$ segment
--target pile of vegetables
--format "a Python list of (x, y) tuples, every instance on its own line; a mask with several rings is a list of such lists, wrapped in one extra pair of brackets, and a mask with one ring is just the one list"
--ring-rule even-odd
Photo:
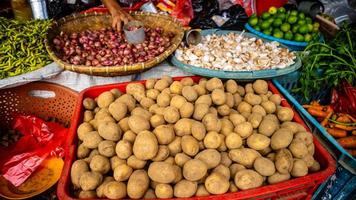
[(292, 121), (295, 112), (290, 108), (281, 106), (281, 97), (268, 90), (268, 82), (260, 80), (242, 86), (230, 79), (224, 83), (218, 78), (207, 79), (203, 78), (196, 84), (189, 76), (178, 81), (164, 75), (160, 80), (150, 79), (143, 83), (131, 83), (126, 86), (126, 95), (117, 89), (103, 92), (95, 98), (84, 98), (83, 103), (83, 122), (77, 127), (78, 145), (76, 159), (71, 168), (71, 181), (78, 198), (103, 198), (116, 199), (128, 197), (133, 199), (146, 198), (185, 198), (195, 196), (205, 196), (255, 188), (288, 180), (294, 177), (300, 177), (319, 170), (321, 165), (314, 159), (314, 147), (312, 135), (301, 125)]
[(258, 18), (255, 14), (250, 17), (247, 23), (255, 29), (255, 30), (263, 32), (265, 34), (278, 38), (300, 42), (310, 42), (314, 38), (318, 37), (319, 30), (319, 26), (320, 26), (318, 22), (313, 22), (311, 18), (303, 13), (296, 10), (292, 10), (286, 11), (285, 8), (281, 7), (280, 8), (270, 7), (268, 11), (263, 13)]
[(353, 86), (356, 86), (356, 34), (356, 27), (344, 26), (339, 32), (333, 40), (324, 42), (313, 42), (308, 45), (302, 55), (303, 65), (301, 69), (301, 76), (299, 80), (299, 86), (293, 90), (302, 94), (307, 99), (311, 98), (310, 94), (315, 94), (326, 89), (339, 86), (344, 81), (346, 81)]
[(38, 69), (52, 62), (47, 53), (44, 43), (47, 31), (51, 25), (51, 20), (41, 20), (23, 21), (11, 20), (1, 17), (0, 18), (0, 79), (15, 76)]
[(164, 33), (162, 28), (154, 28), (156, 29), (145, 28), (145, 42), (138, 44), (128, 44), (125, 38), (123, 32), (118, 32), (111, 28), (106, 28), (99, 30), (88, 30), (78, 33), (67, 34), (63, 32), (52, 40), (57, 54), (63, 61), (76, 65), (97, 66), (131, 65), (135, 63), (141, 63), (152, 59), (164, 52), (170, 45), (170, 39), (175, 36), (170, 33)]

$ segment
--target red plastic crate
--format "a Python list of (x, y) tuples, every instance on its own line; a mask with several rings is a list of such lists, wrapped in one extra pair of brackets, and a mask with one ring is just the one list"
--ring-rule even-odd
[[(320, 184), (333, 174), (336, 168), (336, 164), (334, 160), (324, 147), (319, 143), (317, 139), (313, 136), (315, 148), (314, 158), (320, 163), (321, 170), (303, 177), (296, 178), (276, 184), (263, 186), (258, 188), (219, 195), (214, 195), (203, 197), (180, 198), (178, 199), (193, 200), (213, 200), (252, 199), (311, 199), (313, 193)], [(77, 139), (76, 130), (82, 121), (83, 115), (83, 109), (82, 102), (84, 98), (89, 97), (94, 98), (103, 92), (116, 88), (123, 92), (126, 92), (126, 85), (131, 82), (124, 83), (91, 87), (81, 92), (72, 121), (72, 125), (69, 132), (68, 144), (64, 166), (61, 177), (58, 184), (57, 193), (59, 200), (77, 200), (71, 189), (70, 170), (72, 164), (76, 158), (76, 151)], [(285, 107), (291, 107), (287, 101), (282, 96), (273, 84), (270, 82), (268, 83), (269, 89), (272, 93), (281, 95), (282, 99), (281, 105)], [(295, 114), (293, 120), (294, 121), (301, 124), (309, 131), (309, 129), (303, 121), (297, 112), (293, 110)], [(192, 77), (195, 82), (198, 82), (201, 77), (196, 76)], [(177, 77), (173, 80), (180, 80), (185, 77)], [(135, 81), (144, 84), (146, 81)]]

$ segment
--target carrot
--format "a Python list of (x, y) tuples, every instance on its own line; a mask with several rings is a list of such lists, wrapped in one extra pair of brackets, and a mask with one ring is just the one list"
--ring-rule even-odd
[(350, 136), (346, 137), (338, 139), (337, 140), (342, 147), (347, 148), (356, 148), (356, 136)]
[(332, 110), (331, 113), (330, 111), (326, 117), (325, 117), (321, 123), (322, 126), (325, 127), (327, 125), (330, 118), (333, 114)]
[(338, 124), (334, 124), (334, 127), (348, 131), (351, 131), (356, 130), (356, 126), (349, 126)]
[(347, 135), (347, 131), (335, 128), (327, 128), (327, 132), (331, 135), (336, 138), (346, 137)]
[(335, 120), (338, 122), (346, 123), (350, 123), (351, 122), (350, 118), (346, 115), (340, 114), (338, 118)]
[(317, 110), (321, 110), (320, 111), (324, 109), (324, 107), (319, 105), (318, 106), (314, 105), (303, 105), (303, 108), (309, 109), (309, 108)]
[(312, 105), (320, 105), (318, 101), (313, 101), (309, 104)]
[(347, 149), (347, 150), (352, 156), (356, 156), (356, 149)]
[(329, 114), (328, 113), (320, 110), (312, 109), (314, 108), (309, 108), (308, 111), (312, 116), (321, 117), (325, 117)]
[(356, 130), (353, 130), (352, 133), (352, 135), (356, 135)]

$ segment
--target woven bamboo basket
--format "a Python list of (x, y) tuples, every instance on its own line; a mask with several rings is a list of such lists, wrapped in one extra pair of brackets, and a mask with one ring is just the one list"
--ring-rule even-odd
[(131, 65), (117, 66), (96, 66), (74, 65), (63, 61), (56, 55), (54, 46), (52, 42), (54, 37), (58, 35), (62, 31), (68, 34), (75, 32), (79, 32), (90, 29), (91, 30), (96, 30), (107, 27), (110, 27), (112, 23), (112, 19), (110, 15), (105, 13), (95, 13), (74, 14), (56, 21), (48, 32), (46, 41), (45, 42), (46, 48), (51, 58), (62, 67), (67, 70), (91, 75), (102, 76), (118, 76), (139, 73), (149, 69), (166, 59), (169, 55), (173, 53), (181, 42), (184, 35), (184, 29), (178, 21), (169, 16), (151, 13), (139, 12), (134, 12), (130, 13), (135, 19), (143, 22), (146, 27), (154, 28), (159, 27), (163, 28), (164, 32), (170, 32), (175, 34), (174, 38), (171, 41), (171, 45), (161, 54), (153, 59), (144, 62)]

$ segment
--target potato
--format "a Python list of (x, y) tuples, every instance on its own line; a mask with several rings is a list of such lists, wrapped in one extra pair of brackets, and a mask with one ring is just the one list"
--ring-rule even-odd
[(115, 151), (117, 155), (120, 159), (126, 159), (131, 156), (133, 152), (132, 149), (132, 144), (128, 141), (124, 140), (120, 140), (117, 144), (115, 148)]
[(137, 101), (141, 101), (141, 99), (145, 97), (145, 86), (140, 83), (129, 83), (126, 87), (126, 93), (132, 95)]
[(270, 101), (265, 101), (267, 102), (262, 102), (261, 105), (264, 109), (266, 112), (266, 113), (270, 114), (276, 112), (276, 104), (274, 104), (274, 103)]
[(178, 153), (182, 152), (181, 141), (181, 137), (175, 137), (175, 138), (172, 142), (168, 144), (168, 147), (170, 151), (170, 155), (174, 156)]
[(313, 143), (308, 145), (307, 144), (308, 151), (310, 155), (314, 155), (315, 151), (315, 147)]
[(281, 125), (281, 128), (285, 128), (288, 129), (294, 134), (300, 131), (298, 131), (298, 126), (299, 124), (295, 122), (285, 121), (287, 122), (283, 122)]
[(83, 140), (83, 139), (86, 133), (87, 134), (89, 132), (94, 131), (94, 130), (93, 126), (89, 123), (88, 122), (84, 122), (78, 126), (77, 131), (78, 138), (81, 140)]
[(135, 108), (131, 111), (131, 115), (137, 115), (142, 117), (146, 120), (150, 120), (150, 119), (152, 116), (152, 114), (147, 110), (141, 107), (137, 107)]
[(204, 146), (207, 148), (213, 149), (217, 149), (221, 144), (222, 140), (221, 142), (221, 137), (219, 135), (216, 131), (211, 131), (207, 133), (203, 141), (204, 142)]
[(267, 147), (261, 150), (258, 150), (258, 151), (261, 155), (265, 156), (270, 153), (271, 153), (272, 149), (270, 146)]
[(232, 178), (234, 178), (236, 173), (239, 171), (244, 170), (242, 169), (246, 169), (246, 167), (240, 164), (234, 163), (235, 164), (231, 164), (229, 168), (230, 172), (231, 179)]
[(242, 138), (238, 134), (231, 132), (230, 134), (226, 136), (225, 141), (225, 145), (226, 143), (227, 148), (232, 149), (240, 148), (242, 145)]
[(209, 113), (207, 114), (203, 117), (202, 122), (205, 126), (207, 131), (214, 131), (219, 132), (221, 129), (221, 123), (219, 119), (218, 119), (216, 115)]
[(113, 176), (115, 180), (120, 182), (128, 180), (133, 171), (133, 169), (129, 166), (126, 164), (120, 164), (122, 165), (118, 165), (113, 171)]
[(199, 197), (204, 196), (209, 196), (210, 194), (206, 189), (204, 185), (200, 184), (197, 189), (196, 194), (195, 192), (195, 196)]
[(246, 119), (248, 119), (250, 117), (251, 113), (249, 112), (242, 112), (241, 115)]
[(149, 186), (149, 178), (146, 171), (144, 170), (135, 170), (131, 175), (127, 183), (127, 195), (131, 198), (138, 199), (143, 197), (147, 190)]
[[(98, 120), (94, 119), (89, 122), (92, 127), (93, 127), (96, 131), (98, 127)], [(78, 137), (79, 139), (79, 134)]]
[(288, 147), (290, 151), (295, 158), (300, 158), (300, 159), (304, 157), (309, 154), (308, 150), (307, 145), (303, 142), (299, 140), (293, 140), (289, 146), (290, 147)]
[(240, 124), (247, 121), (246, 120), (241, 114), (239, 114), (233, 113), (235, 114), (230, 114), (229, 119), (233, 124), (235, 127)]
[(275, 160), (276, 153), (270, 153), (268, 154), (267, 154), (266, 158), (267, 158), (274, 162)]
[(198, 140), (203, 140), (206, 134), (206, 130), (204, 124), (200, 122), (196, 121), (193, 121), (191, 124), (191, 133), (194, 138)]
[(146, 161), (145, 160), (141, 160), (139, 159), (134, 155), (130, 156), (127, 160), (127, 165), (133, 168), (134, 169), (141, 169), (145, 167), (146, 163)]
[(206, 86), (206, 84), (208, 80), (206, 78), (202, 78), (200, 79), (198, 84), (203, 87), (205, 88)]
[(127, 108), (126, 104), (125, 104), (121, 102), (116, 101), (110, 104), (108, 109), (110, 113), (116, 121), (120, 121), (123, 117), (124, 118), (127, 113)]
[(291, 121), (293, 119), (294, 113), (292, 109), (287, 107), (283, 107), (281, 108), (277, 111), (277, 115), (279, 120), (284, 122), (285, 121)]
[(84, 171), (80, 177), (79, 182), (81, 189), (85, 191), (94, 190), (100, 185), (103, 179), (103, 177), (100, 173), (96, 172), (92, 172), (86, 171), (85, 173)]
[(78, 197), (81, 198), (96, 198), (97, 196), (95, 191), (80, 191)]
[(232, 161), (229, 157), (227, 152), (222, 152), (220, 153), (221, 155), (221, 160), (220, 164), (225, 165), (223, 166), (229, 167), (232, 163)]
[(89, 122), (94, 119), (94, 113), (91, 111), (87, 110), (84, 112), (83, 121), (85, 122)]
[(230, 172), (229, 168), (221, 164), (218, 165), (218, 166), (213, 169), (212, 173), (218, 173), (222, 175), (228, 180), (229, 180), (231, 175), (230, 176)]
[(94, 149), (97, 148), (100, 142), (104, 140), (100, 137), (100, 136), (97, 131), (93, 131), (86, 133), (84, 136), (83, 141), (83, 145), (88, 148), (90, 149)]
[(271, 138), (271, 148), (274, 150), (282, 149), (283, 148), (287, 148), (293, 139), (293, 134), (290, 130), (283, 128), (281, 128), (274, 133)]
[(126, 164), (126, 160), (122, 159), (121, 160), (118, 156), (114, 156), (110, 158), (110, 163), (112, 171), (113, 170), (118, 166), (121, 164)]
[(121, 119), (118, 124), (121, 130), (124, 132), (128, 131), (130, 128), (128, 124), (128, 119), (130, 118), (126, 117), (122, 119)]
[(177, 108), (170, 106), (168, 107), (166, 107), (164, 113), (164, 118), (166, 122), (171, 123), (176, 123), (180, 118), (180, 114)]
[(265, 102), (269, 100), (267, 96), (268, 95), (266, 95), (262, 94), (257, 96), (260, 96), (262, 101), (260, 102)]
[(248, 122), (250, 122), (253, 128), (258, 128), (263, 118), (263, 116), (261, 114), (257, 113), (252, 113), (248, 118)]
[(89, 171), (89, 167), (87, 163), (83, 160), (78, 160), (74, 161), (71, 167), (71, 171), (70, 175), (71, 177), (71, 181), (75, 188), (80, 188), (80, 184), (79, 182), (80, 178), (83, 174), (84, 173)]
[(107, 183), (106, 182), (104, 189), (103, 194), (104, 192), (104, 196), (110, 199), (120, 199), (125, 197), (126, 195), (126, 185), (124, 183), (115, 181), (111, 181)]
[(207, 169), (208, 171), (206, 164), (202, 161), (198, 159), (191, 159), (186, 162), (185, 163), (183, 167), (183, 174), (184, 178), (190, 181), (197, 181), (204, 177), (207, 173)]
[(212, 194), (223, 194), (227, 192), (229, 188), (230, 185), (228, 179), (225, 178), (222, 174), (218, 173), (212, 173), (206, 178), (205, 183), (205, 187), (208, 192)]
[(100, 119), (106, 117), (111, 117), (111, 115), (108, 109), (109, 108), (99, 108), (98, 112), (95, 114), (95, 119)]
[(192, 197), (196, 192), (197, 188), (197, 184), (198, 183), (186, 180), (184, 180), (184, 179), (175, 184), (174, 189), (174, 196), (180, 198), (185, 198)]
[(165, 107), (169, 106), (171, 99), (170, 95), (166, 93), (160, 93), (157, 97), (157, 105), (162, 106), (160, 107)]
[(174, 181), (175, 177), (175, 171), (172, 164), (165, 162), (152, 162), (149, 166), (148, 171), (148, 175), (150, 178), (152, 180), (159, 183), (171, 183)]
[(182, 136), (191, 134), (192, 121), (191, 120), (187, 118), (184, 118), (179, 120), (175, 123), (174, 127), (175, 133), (177, 136)]
[(234, 149), (229, 151), (229, 156), (231, 159), (231, 160), (248, 168), (251, 168), (256, 158), (261, 156), (256, 150), (248, 148), (243, 148), (239, 149)]
[(147, 79), (145, 83), (146, 90), (147, 89), (153, 89), (155, 84), (157, 80), (152, 78), (148, 79)]
[(153, 189), (149, 188), (146, 192), (143, 198), (146, 199), (156, 199), (157, 198), (155, 194), (155, 191)]
[(96, 155), (100, 155), (97, 149), (93, 149), (89, 154), (90, 155), (86, 158), (82, 160), (84, 160), (89, 164), (94, 156)]
[(278, 150), (275, 156), (275, 165), (278, 172), (284, 174), (290, 173), (292, 169), (293, 165), (293, 157), (290, 151), (286, 149), (282, 149)]
[(115, 143), (113, 141), (107, 140), (105, 140), (101, 142), (98, 145), (98, 150), (100, 154), (106, 157), (111, 157), (115, 155)]
[(172, 186), (168, 184), (163, 184), (161, 183), (157, 185), (155, 189), (155, 193), (158, 198), (172, 198), (173, 196), (173, 190)]
[(101, 155), (94, 155), (90, 162), (90, 169), (95, 172), (102, 173), (100, 174), (105, 174), (109, 172), (110, 168), (111, 168), (109, 159), (108, 158)]
[(221, 89), (214, 89), (211, 94), (211, 98), (213, 103), (216, 105), (222, 105), (226, 103), (226, 96), (223, 90)]
[(169, 86), (169, 82), (168, 84), (167, 80), (161, 79), (157, 81), (156, 82), (154, 86), (154, 89), (156, 89), (160, 91), (162, 91)]
[(237, 93), (233, 95), (234, 102), (234, 106), (237, 107), (238, 107), (238, 106), (242, 101), (242, 97)]
[(226, 97), (226, 103), (225, 103), (229, 108), (233, 108), (235, 105), (235, 101), (234, 96), (230, 93), (225, 93)]
[(207, 165), (208, 169), (211, 169), (216, 167), (221, 161), (221, 156), (219, 152), (217, 150), (213, 149), (206, 149), (198, 153), (195, 157), (195, 159), (197, 159), (201, 160)]
[(177, 95), (175, 97), (174, 95), (171, 99), (170, 104), (171, 107), (174, 107), (178, 109), (183, 106), (183, 104), (187, 102), (187, 101), (183, 96)]
[(188, 100), (186, 101), (193, 102), (198, 98), (198, 94), (195, 89), (191, 86), (184, 86), (182, 89), (182, 95)]
[(179, 153), (175, 155), (175, 159), (174, 159), (176, 164), (180, 167), (183, 167), (184, 164), (191, 159), (189, 156), (184, 153)]
[(196, 103), (195, 106), (193, 116), (194, 119), (199, 120), (199, 121), (203, 119), (203, 118), (209, 111), (209, 105), (204, 103)]
[(244, 101), (248, 103), (253, 106), (253, 105), (257, 105), (261, 104), (262, 100), (260, 96), (258, 95), (256, 95), (252, 93), (247, 93), (244, 97)]
[(128, 124), (130, 128), (133, 132), (137, 134), (143, 131), (148, 130), (150, 129), (150, 125), (149, 121), (144, 118), (144, 117), (137, 115), (131, 115), (128, 120)]
[(277, 105), (280, 105), (281, 101), (281, 98), (279, 94), (272, 94), (269, 98), (269, 100)]
[(224, 87), (222, 81), (219, 79), (214, 77), (214, 78), (209, 79), (206, 83), (206, 89), (211, 92), (212, 91), (215, 89), (223, 89)]
[(256, 171), (263, 176), (270, 176), (274, 174), (276, 170), (273, 162), (270, 160), (266, 158), (262, 157), (257, 157), (255, 161), (253, 166)]
[(255, 188), (262, 186), (264, 180), (262, 176), (253, 170), (245, 169), (244, 170), (238, 171), (235, 176), (234, 181), (234, 182), (238, 189), (245, 190)]
[(206, 94), (207, 91), (206, 91), (205, 87), (198, 85), (194, 85), (192, 86), (197, 93), (198, 95), (198, 97), (202, 95)]
[(157, 100), (157, 98), (160, 93), (160, 91), (155, 89), (150, 89), (146, 91), (146, 95), (149, 99), (150, 98), (154, 100)]
[(181, 95), (182, 93), (183, 86), (181, 82), (177, 81), (173, 81), (173, 82), (170, 86), (170, 91), (172, 94), (176, 94)]
[(305, 161), (301, 159), (295, 159), (293, 163), (293, 167), (291, 171), (291, 175), (294, 177), (299, 177), (304, 176), (308, 174), (308, 169), (307, 165)]
[(225, 142), (225, 135), (221, 134), (219, 134), (219, 136), (221, 139), (221, 143), (217, 150), (221, 152), (223, 152), (227, 150), (227, 148)]
[(170, 84), (172, 84), (173, 80), (171, 76), (165, 75), (164, 75), (160, 78), (165, 80)]
[(247, 112), (245, 113), (251, 113), (252, 109), (252, 106), (246, 102), (244, 101), (242, 101), (242, 103), (241, 101), (237, 107), (237, 110), (241, 113)]
[(212, 100), (210, 96), (211, 95), (203, 95), (199, 97), (198, 98), (195, 102), (196, 106), (198, 104), (206, 104), (210, 107), (212, 104)]
[(126, 104), (127, 107), (129, 111), (132, 111), (136, 106), (136, 101), (134, 97), (132, 95), (128, 94), (125, 94), (121, 96), (115, 101), (123, 102), (122, 103)]
[(183, 86), (192, 86), (194, 83), (193, 79), (190, 77), (186, 77), (182, 79), (181, 78), (181, 82)]
[(166, 123), (165, 122), (163, 115), (160, 115), (156, 114), (154, 115), (150, 118), (150, 123), (153, 128), (155, 128)]
[(159, 145), (159, 147), (158, 151), (156, 155), (152, 160), (153, 161), (162, 161), (168, 158), (170, 154), (168, 147), (164, 145)]
[(140, 104), (143, 108), (147, 109), (151, 107), (151, 106), (155, 104), (155, 101), (152, 99), (147, 97), (143, 97), (140, 102)]
[(180, 115), (183, 118), (190, 118), (192, 115), (194, 111), (194, 106), (193, 104), (189, 102), (185, 102), (179, 109)]
[(177, 166), (178, 165), (173, 164), (174, 174), (175, 172), (175, 178), (173, 182), (174, 183), (178, 183), (181, 179), (182, 181), (183, 177), (181, 167)]
[(252, 133), (253, 132), (253, 128), (250, 122), (243, 122), (241, 123), (236, 126), (235, 127), (234, 132), (235, 132), (241, 136), (242, 138), (246, 138), (250, 136)]
[(91, 98), (88, 98), (88, 97), (83, 100), (83, 105), (85, 109), (90, 110), (94, 110), (96, 106), (97, 106), (95, 101)]
[[(226, 136), (232, 132), (233, 132), (234, 127), (233, 123), (228, 119), (230, 118), (225, 118), (224, 120), (224, 118), (220, 120), (221, 122), (221, 129), (220, 133), (224, 134)], [(230, 115), (231, 117), (231, 114)]]
[(175, 95), (171, 95), (170, 89), (168, 88), (166, 88), (162, 90), (161, 93), (166, 93), (170, 95), (173, 96)]
[(130, 141), (128, 142), (133, 143), (135, 141), (136, 135), (133, 131), (129, 130), (130, 131), (126, 131), (123, 136), (122, 139), (123, 140)]
[(264, 108), (260, 105), (254, 105), (252, 108), (252, 113), (261, 114), (259, 115), (266, 116), (266, 112)]
[(247, 139), (247, 145), (251, 148), (257, 150), (261, 150), (266, 148), (269, 147), (271, 141), (269, 140), (271, 139), (266, 136), (261, 134), (255, 134), (257, 133), (250, 135)]
[(232, 94), (235, 94), (238, 90), (238, 86), (236, 82), (235, 81), (230, 79), (231, 80), (229, 80), (225, 83), (225, 87), (226, 91)]
[(252, 83), (247, 83), (245, 86), (245, 90), (246, 94), (249, 93), (254, 93), (253, 87)]
[(167, 144), (171, 143), (174, 139), (175, 135), (174, 131), (173, 126), (169, 125), (161, 125), (157, 127), (156, 127), (153, 132), (155, 135), (159, 144)]
[(81, 143), (78, 147), (77, 152), (77, 157), (78, 159), (82, 159), (88, 156), (90, 152), (90, 149), (86, 147), (82, 144)]
[(98, 128), (98, 132), (101, 137), (107, 140), (116, 141), (117, 141), (121, 138), (122, 132), (122, 131), (118, 125), (116, 123), (112, 122), (106, 122), (99, 124)]
[(141, 131), (136, 137), (135, 141), (133, 145), (133, 152), (136, 157), (141, 160), (147, 160), (151, 159), (157, 154), (158, 150), (158, 142), (154, 134), (149, 131)]
[(115, 99), (114, 95), (110, 92), (108, 91), (106, 91), (104, 92), (99, 95), (97, 99), (97, 103), (100, 108), (105, 108), (109, 107), (109, 106)]
[(284, 174), (277, 172), (276, 173), (270, 176), (269, 176), (267, 180), (269, 184), (273, 184), (288, 180), (290, 179), (290, 174), (288, 173)]
[(217, 109), (217, 110), (220, 116), (225, 116), (230, 114), (230, 107), (227, 105), (226, 104), (219, 106)]
[(311, 172), (315, 172), (320, 170), (320, 165), (315, 159), (314, 162), (312, 166), (310, 167), (309, 168), (310, 173)]
[(199, 145), (197, 140), (193, 137), (189, 135), (184, 135), (181, 140), (181, 145), (183, 152), (189, 156), (195, 156), (199, 151)]
[(304, 160), (308, 168), (312, 167), (312, 165), (313, 165), (315, 161), (313, 156), (309, 154), (308, 154), (301, 159)]
[(253, 86), (254, 91), (258, 94), (267, 94), (268, 90), (268, 85), (266, 81), (262, 80), (257, 80), (253, 83), (252, 87)]
[(160, 107), (156, 104), (153, 105), (148, 109), (150, 113), (154, 114), (163, 115), (164, 115), (164, 109), (166, 108)]
[(298, 140), (303, 142), (307, 145), (313, 144), (313, 138), (311, 134), (312, 133), (307, 132), (303, 131), (305, 132), (299, 132), (294, 135), (294, 140), (298, 141)]
[(261, 122), (258, 128), (258, 132), (264, 135), (269, 137), (277, 130), (278, 126), (278, 124), (276, 124), (273, 120), (268, 118), (264, 118)]

